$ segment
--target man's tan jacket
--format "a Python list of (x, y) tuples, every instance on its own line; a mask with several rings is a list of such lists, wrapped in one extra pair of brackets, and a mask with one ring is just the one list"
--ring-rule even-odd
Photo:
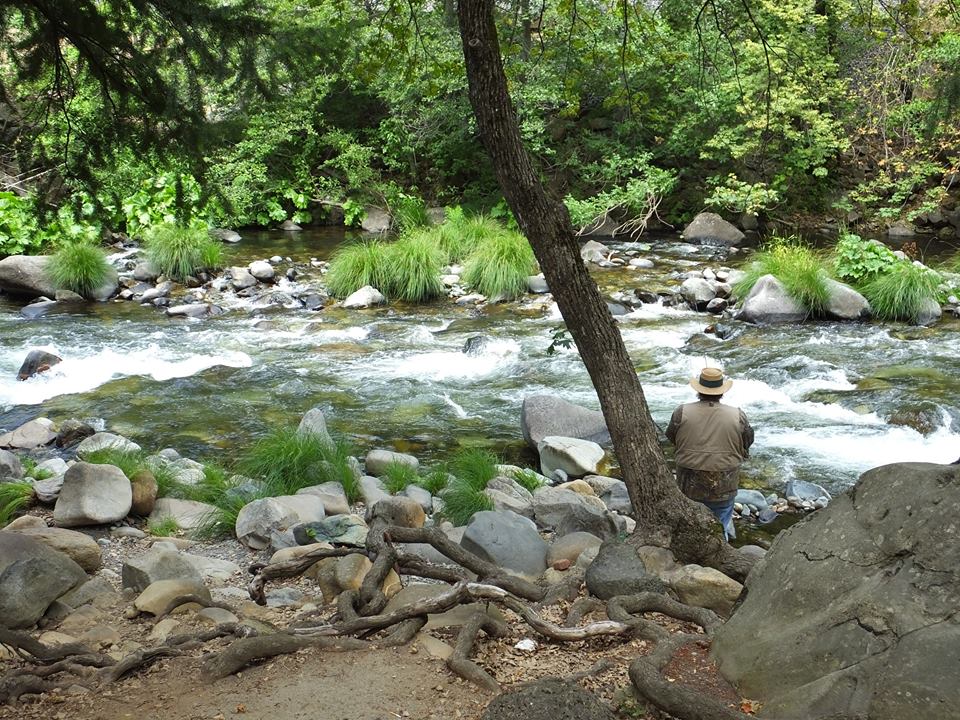
[(754, 432), (745, 415), (739, 408), (722, 404), (716, 400), (701, 400), (679, 406), (673, 413), (666, 431), (667, 438), (676, 445), (676, 463), (678, 467), (707, 472), (723, 472), (737, 469), (748, 456), (748, 450), (754, 439)]

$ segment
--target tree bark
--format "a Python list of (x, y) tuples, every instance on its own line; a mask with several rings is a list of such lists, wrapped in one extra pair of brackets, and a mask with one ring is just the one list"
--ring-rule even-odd
[(561, 201), (549, 197), (524, 147), (507, 86), (494, 19), (494, 0), (459, 0), (458, 14), (471, 102), (481, 136), (504, 196), (532, 247), (598, 395), (638, 523), (638, 539), (671, 548), (683, 560), (713, 565), (740, 577), (749, 569), (721, 539), (716, 523), (704, 507), (686, 499), (678, 489), (658, 441), (658, 434), (639, 382), (617, 326), (583, 262), (567, 210)]

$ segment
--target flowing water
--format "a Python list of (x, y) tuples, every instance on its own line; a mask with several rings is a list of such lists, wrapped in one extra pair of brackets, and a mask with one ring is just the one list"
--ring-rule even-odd
[[(548, 392), (594, 408), (598, 404), (578, 354), (570, 348), (548, 353), (552, 331), (562, 324), (555, 305), (536, 299), (479, 310), (459, 307), (446, 300), (423, 307), (397, 305), (361, 311), (303, 309), (291, 297), (320, 279), (309, 258), (325, 258), (344, 236), (334, 230), (292, 234), (252, 234), (228, 250), (231, 265), (280, 254), (307, 269), (296, 282), (282, 281), (257, 299), (221, 298), (226, 314), (203, 320), (168, 319), (161, 310), (128, 302), (98, 304), (29, 321), (19, 316), (19, 304), (0, 299), (0, 427), (11, 428), (39, 414), (55, 419), (101, 417), (113, 430), (137, 440), (149, 451), (172, 445), (189, 456), (229, 462), (243, 447), (270, 428), (295, 424), (306, 409), (322, 406), (333, 434), (351, 441), (361, 453), (378, 444), (411, 451), (426, 459), (447, 457), (457, 445), (488, 445), (513, 460), (534, 461), (520, 440), (519, 417), (523, 396)], [(743, 407), (757, 431), (756, 446), (746, 469), (748, 480), (777, 490), (789, 478), (813, 479), (834, 491), (848, 485), (866, 468), (893, 461), (952, 462), (960, 455), (960, 321), (946, 319), (930, 330), (889, 324), (815, 323), (763, 328), (745, 326), (733, 339), (719, 340), (702, 332), (710, 317), (656, 304), (618, 318), (654, 417), (663, 428), (676, 404), (694, 399), (687, 381), (705, 362), (721, 364), (735, 380), (728, 402)], [(659, 238), (645, 255), (657, 263), (655, 270), (596, 270), (595, 277), (604, 290), (655, 289), (677, 283), (664, 278), (669, 271), (719, 264), (707, 250), (681, 244), (674, 238)], [(20, 383), (14, 377), (28, 349), (40, 347), (58, 354), (64, 361), (45, 374)], [(478, 355), (463, 354), (464, 341), (477, 334), (489, 338)]]

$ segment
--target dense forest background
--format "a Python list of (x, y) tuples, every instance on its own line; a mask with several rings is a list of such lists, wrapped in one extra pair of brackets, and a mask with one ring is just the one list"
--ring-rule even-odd
[[(440, 3), (270, 0), (226, 2), (114, 0), (70, 2), (7, 2), (0, 11), (0, 187), (0, 255), (39, 251), (52, 242), (115, 230), (134, 235), (153, 223), (172, 220), (216, 226), (274, 226), (284, 221), (358, 223), (369, 204), (401, 211), (405, 203), (447, 204), (506, 214), (469, 107), (461, 46), (452, 6)], [(504, 60), (525, 140), (549, 184), (566, 202), (575, 223), (583, 224), (607, 210), (642, 217), (654, 209), (665, 222), (680, 223), (706, 207), (733, 218), (745, 212), (768, 218), (884, 224), (952, 211), (959, 156), (956, 109), (960, 91), (960, 9), (948, 0), (889, 2), (833, 0), (710, 0), (706, 3), (512, 0), (498, 4)]]

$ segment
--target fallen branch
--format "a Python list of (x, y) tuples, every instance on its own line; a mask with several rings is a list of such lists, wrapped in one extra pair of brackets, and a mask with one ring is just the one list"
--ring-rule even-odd
[(611, 620), (595, 622), (585, 626), (577, 627), (565, 627), (546, 621), (532, 608), (509, 596), (501, 599), (502, 603), (508, 608), (519, 614), (529, 626), (537, 632), (552, 640), (562, 642), (571, 642), (580, 641), (595, 637), (626, 634), (632, 627), (628, 624)]

